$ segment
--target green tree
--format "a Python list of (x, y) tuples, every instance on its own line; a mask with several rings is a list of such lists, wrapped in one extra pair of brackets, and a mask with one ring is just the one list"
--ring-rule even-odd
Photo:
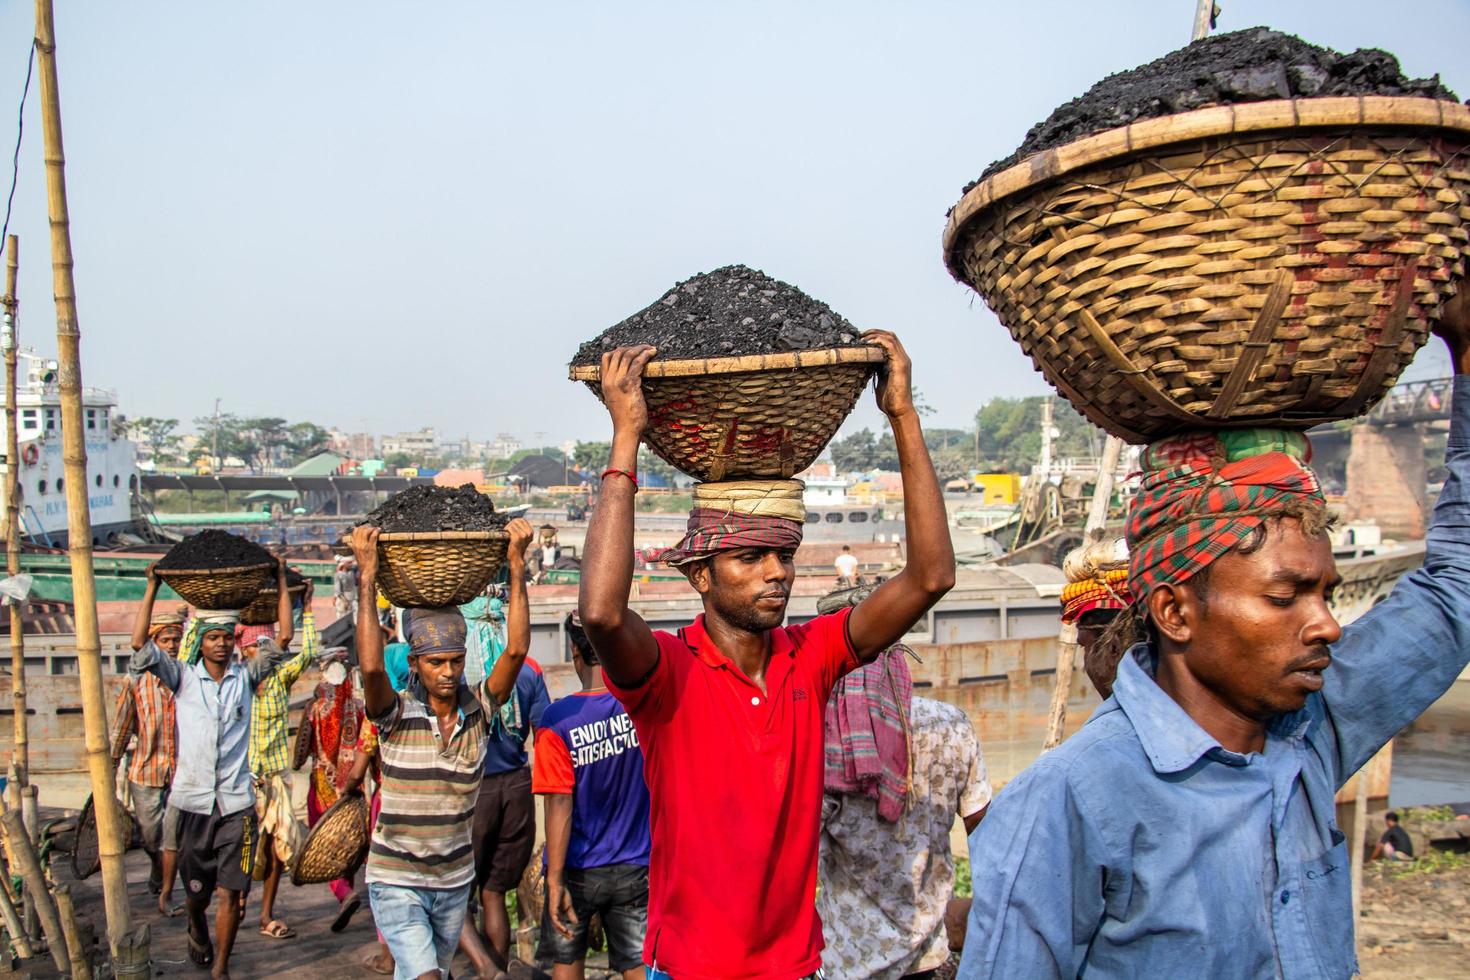
[(572, 452), (572, 464), (583, 471), (595, 471), (599, 472), (606, 467), (611, 452), (611, 443), (607, 441), (577, 441)]
[(175, 433), (180, 420), (171, 418), (141, 417), (130, 421), (129, 430), (141, 442), (146, 453), (156, 464), (176, 464), (182, 461), (180, 451), (181, 437)]
[(302, 421), (292, 424), (287, 428), (285, 444), (290, 465), (296, 465), (326, 450), (330, 439), (328, 431), (315, 423)]
[(286, 443), (288, 436), (286, 419), (275, 417), (260, 417), (242, 421), (241, 426), (242, 433), (248, 433), (250, 438), (259, 448), (259, 461), (266, 466), (279, 465), (281, 447)]
[[(1023, 398), (993, 398), (976, 413), (977, 437), (981, 468), (1002, 471), (1026, 472), (1037, 460), (1040, 454), (1043, 395)], [(1100, 450), (1100, 432), (1065, 401), (1057, 398), (1053, 406), (1053, 425), (1058, 431), (1053, 450), (1055, 456), (1077, 456), (1096, 455)]]

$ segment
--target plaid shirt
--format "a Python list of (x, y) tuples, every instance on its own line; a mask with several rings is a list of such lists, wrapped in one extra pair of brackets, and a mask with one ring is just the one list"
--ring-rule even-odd
[(302, 616), (302, 647), (299, 654), (286, 661), (257, 687), (253, 701), (248, 759), (251, 772), (258, 777), (285, 772), (290, 764), (288, 741), (289, 690), (317, 653), (319, 641), (312, 614), (308, 609)]
[[(175, 697), (155, 676), (147, 674), (127, 682), (119, 695), (111, 743), (119, 753), (125, 749), (129, 740), (136, 734), (137, 741), (132, 750), (127, 779), (141, 786), (160, 788), (169, 786), (173, 776), (176, 760)], [(135, 712), (125, 711), (129, 697), (133, 699)]]

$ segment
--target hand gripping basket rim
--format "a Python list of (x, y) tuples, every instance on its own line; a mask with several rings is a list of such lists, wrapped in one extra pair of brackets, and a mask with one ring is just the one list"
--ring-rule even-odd
[(1218, 106), (1145, 120), (1099, 133), (1033, 155), (980, 182), (966, 192), (949, 216), (942, 239), (946, 266), (958, 281), (967, 282), (957, 257), (966, 225), (978, 214), (1003, 200), (1075, 171), (1116, 158), (1178, 144), (1227, 135), (1344, 126), (1397, 126), (1418, 130), (1433, 129), (1470, 134), (1470, 105), (1419, 97), (1361, 96), (1296, 99)]

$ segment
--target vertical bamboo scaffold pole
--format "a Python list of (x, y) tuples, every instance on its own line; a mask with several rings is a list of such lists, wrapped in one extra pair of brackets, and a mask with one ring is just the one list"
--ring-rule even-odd
[[(6, 374), (5, 406), (7, 439), (6, 444), (6, 541), (7, 573), (11, 576), (19, 575), (19, 467), (16, 379), (18, 336), (18, 236), (9, 235), (6, 244), (6, 290), (3, 302), (5, 322), (0, 330), (0, 347), (3, 351)], [(10, 642), (12, 671), (13, 759), (22, 787), (28, 785), (28, 729), (26, 684), (24, 673), (24, 643), (22, 609), (20, 602), (11, 602), (9, 609)]]
[(123, 825), (114, 790), (114, 775), (109, 749), (101, 664), (81, 396), (80, 333), (74, 286), (57, 69), (53, 0), (36, 0), (36, 30), (56, 314), (63, 456), (68, 514), (68, 546), (74, 598), (77, 649), (87, 758), (98, 832), (108, 937), (115, 964), (136, 962), (138, 946), (147, 946), (147, 930), (132, 934), (124, 859)]

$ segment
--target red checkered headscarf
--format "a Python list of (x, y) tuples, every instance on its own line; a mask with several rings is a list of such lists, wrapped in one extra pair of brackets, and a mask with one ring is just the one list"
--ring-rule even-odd
[(235, 635), (237, 649), (244, 649), (257, 644), (262, 637), (268, 636), (274, 639), (276, 631), (276, 624), (258, 625), (241, 625), (236, 626)]
[(709, 557), (718, 552), (750, 547), (758, 548), (795, 549), (802, 543), (803, 524), (783, 517), (745, 514), (723, 509), (695, 508), (690, 513), (685, 536), (676, 546), (661, 553), (657, 560), (676, 566)]
[(1158, 585), (1184, 582), (1246, 540), (1253, 531), (1273, 516), (1279, 516), (1292, 499), (1326, 505), (1314, 473), (1291, 452), (1273, 449), (1229, 461), (1219, 439), (1185, 438), (1171, 441), (1172, 453), (1151, 446), (1146, 457), (1158, 460), (1164, 466), (1146, 474), (1129, 513), (1125, 532), (1130, 551), (1128, 585), (1139, 603)]

